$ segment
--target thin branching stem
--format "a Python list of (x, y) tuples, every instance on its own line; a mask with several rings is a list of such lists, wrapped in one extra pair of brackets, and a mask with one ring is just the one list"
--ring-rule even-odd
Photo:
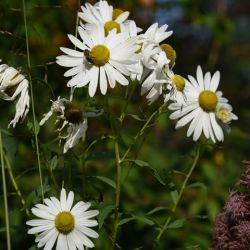
[(151, 115), (144, 124), (142, 128), (140, 130), (136, 135), (134, 138), (133, 142), (131, 144), (126, 151), (121, 159), (121, 162), (123, 162), (126, 158), (130, 152), (134, 145), (137, 141), (144, 133), (146, 129), (150, 123), (156, 115), (161, 113), (162, 112), (162, 108), (166, 105), (164, 103), (160, 108), (153, 112)]
[(5, 172), (4, 158), (3, 155), (4, 155), (3, 148), (2, 138), (1, 127), (0, 130), (0, 146), (1, 162), (2, 176), (3, 190), (4, 202), (5, 218), (6, 230), (7, 246), (7, 250), (11, 250), (11, 246), (10, 231), (9, 217), (8, 212), (8, 208), (7, 191), (6, 181)]
[(34, 101), (33, 88), (31, 76), (30, 72), (31, 66), (29, 48), (29, 42), (28, 35), (27, 22), (26, 11), (25, 0), (22, 0), (23, 9), (23, 13), (25, 30), (26, 41), (27, 57), (27, 63), (29, 71), (30, 92), (31, 96), (31, 104), (32, 110), (33, 122), (35, 141), (36, 152), (38, 164), (39, 176), (40, 180), (41, 188), (42, 199), (44, 200), (44, 196), (43, 183), (41, 165), (39, 149), (38, 138), (37, 133), (38, 135), (36, 121), (35, 108)]
[(172, 216), (175, 212), (177, 208), (182, 197), (184, 191), (196, 165), (199, 159), (200, 153), (200, 144), (198, 141), (193, 162), (183, 182), (180, 190), (176, 201), (175, 201), (171, 210), (171, 213), (167, 218), (156, 239), (156, 245), (158, 245), (161, 237), (163, 233), (164, 233), (172, 219)]

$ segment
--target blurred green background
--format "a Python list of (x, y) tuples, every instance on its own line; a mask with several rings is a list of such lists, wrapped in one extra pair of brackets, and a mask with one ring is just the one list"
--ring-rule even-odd
[[(243, 169), (242, 160), (249, 160), (250, 122), (250, 2), (246, 0), (221, 0), (217, 1), (193, 0), (124, 0), (108, 2), (114, 6), (131, 12), (130, 18), (135, 20), (139, 27), (146, 28), (154, 22), (167, 23), (174, 32), (167, 42), (176, 49), (177, 57), (174, 71), (184, 76), (194, 75), (198, 64), (206, 71), (221, 71), (220, 89), (229, 100), (239, 120), (232, 123), (231, 133), (225, 137), (225, 142), (204, 147), (201, 159), (189, 183), (194, 184), (186, 189), (182, 200), (174, 216), (178, 223), (163, 235), (158, 250), (209, 249), (212, 243), (212, 230), (216, 214), (221, 211), (228, 196)], [(195, 145), (191, 138), (186, 138), (186, 128), (174, 131), (175, 122), (169, 120), (167, 111), (160, 115), (133, 149), (130, 158), (136, 158), (148, 163), (154, 170), (129, 164), (123, 166), (121, 205), (122, 219), (131, 218), (123, 226), (119, 233), (118, 243), (123, 250), (150, 249), (156, 236), (158, 226), (163, 224), (172, 204), (171, 196), (180, 186), (183, 180), (182, 172), (186, 173), (192, 160), (192, 151)], [(59, 147), (53, 118), (38, 133), (43, 173), (47, 195), (58, 195), (63, 179), (65, 188), (75, 191), (78, 199), (91, 200), (94, 206), (108, 213), (100, 232), (100, 238), (95, 241), (96, 249), (107, 249), (110, 244), (109, 236), (112, 219), (111, 206), (114, 200), (114, 188), (94, 176), (102, 176), (115, 180), (115, 162), (113, 150), (113, 143), (110, 139), (109, 115), (112, 120), (119, 116), (124, 100), (124, 88), (117, 86), (114, 90), (108, 89), (109, 96), (96, 95), (93, 99), (88, 99), (86, 89), (76, 89), (75, 100), (81, 107), (92, 106), (99, 108), (105, 107), (107, 98), (111, 106), (111, 112), (95, 119), (89, 119), (89, 127), (85, 139), (75, 149), (63, 156)], [(55, 57), (60, 54), (59, 46), (72, 47), (67, 38), (67, 34), (75, 34), (76, 18), (79, 5), (86, 1), (68, 0), (26, 0), (31, 62), (31, 73), (34, 92), (35, 110), (38, 122), (50, 108), (50, 99), (55, 99), (58, 95), (69, 98), (69, 90), (66, 86), (67, 79), (63, 77), (64, 69), (55, 64)], [(6, 129), (15, 111), (13, 104), (0, 100), (0, 125), (3, 130), (4, 145), (11, 163), (14, 175), (26, 202), (26, 208), (30, 209), (34, 203), (42, 201), (39, 192), (39, 180), (33, 133), (32, 117), (31, 112), (23, 124), (19, 124), (15, 129)], [(28, 75), (26, 46), (22, 4), (20, 0), (0, 0), (0, 57), (2, 62), (21, 69), (23, 74)], [(130, 115), (126, 116), (121, 132), (120, 144), (123, 152), (132, 141), (134, 136), (143, 125), (143, 121), (162, 104), (162, 98), (149, 107), (145, 98), (140, 96), (140, 86), (137, 86), (127, 111)], [(34, 237), (26, 234), (27, 228), (24, 223), (28, 218), (6, 171), (8, 188), (12, 249), (36, 249), (34, 245)], [(0, 249), (6, 249), (4, 210), (2, 190), (1, 184), (0, 209)], [(91, 144), (96, 138), (98, 143)], [(90, 144), (90, 150), (85, 150)]]

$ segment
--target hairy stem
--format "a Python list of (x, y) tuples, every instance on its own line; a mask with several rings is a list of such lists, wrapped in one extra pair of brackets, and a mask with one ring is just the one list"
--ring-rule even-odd
[(6, 181), (5, 172), (4, 160), (3, 155), (4, 155), (3, 150), (2, 137), (1, 128), (0, 130), (0, 146), (1, 162), (2, 174), (3, 190), (4, 202), (5, 218), (6, 230), (7, 246), (7, 250), (11, 250), (10, 230), (9, 217), (8, 212), (8, 208), (7, 191)]
[(197, 164), (200, 154), (200, 143), (198, 143), (197, 146), (195, 153), (195, 156), (192, 164), (187, 174), (179, 192), (177, 199), (173, 206), (171, 210), (171, 213), (167, 218), (164, 224), (164, 225), (160, 231), (156, 239), (156, 244), (159, 244), (160, 239), (163, 233), (164, 233), (168, 226), (171, 221), (173, 213), (175, 213), (177, 207), (182, 197), (183, 193), (190, 178), (192, 174), (194, 169)]
[(26, 11), (25, 0), (22, 0), (23, 10), (24, 21), (25, 31), (26, 41), (27, 59), (27, 63), (29, 71), (30, 92), (31, 96), (31, 105), (32, 109), (33, 123), (35, 140), (36, 152), (38, 164), (39, 176), (40, 180), (41, 188), (42, 199), (44, 200), (44, 196), (43, 183), (41, 167), (40, 157), (38, 141), (37, 132), (36, 119), (35, 110), (34, 99), (33, 90), (33, 86), (30, 72), (31, 66), (30, 59), (29, 46), (28, 33), (27, 24)]

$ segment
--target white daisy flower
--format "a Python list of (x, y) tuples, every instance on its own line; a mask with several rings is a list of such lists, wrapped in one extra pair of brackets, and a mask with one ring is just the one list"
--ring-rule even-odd
[(169, 101), (170, 100), (179, 103), (179, 104), (184, 105), (186, 104), (186, 100), (185, 87), (186, 86), (185, 79), (181, 76), (177, 74), (173, 74), (175, 73), (171, 70), (168, 70), (167, 73), (168, 80), (167, 89), (168, 93), (166, 93), (164, 97), (164, 101), (165, 103)]
[(186, 125), (186, 124), (190, 123), (187, 133), (187, 136), (191, 136), (193, 133), (193, 139), (194, 141), (198, 140), (202, 133), (202, 131), (206, 138), (211, 138), (215, 142), (216, 140), (220, 141), (224, 141), (224, 136), (222, 128), (220, 125), (221, 123), (228, 124), (232, 120), (238, 117), (231, 113), (231, 106), (227, 104), (228, 100), (222, 97), (222, 92), (217, 91), (220, 79), (220, 72), (216, 71), (212, 77), (209, 71), (203, 76), (202, 70), (199, 65), (197, 68), (197, 79), (191, 76), (187, 76), (189, 80), (186, 80), (186, 104), (173, 103), (169, 105), (169, 109), (174, 111), (170, 116), (171, 119), (179, 119), (176, 125), (177, 129)]
[(79, 201), (72, 207), (74, 199), (74, 193), (70, 191), (67, 198), (66, 190), (62, 188), (59, 201), (56, 197), (52, 197), (44, 199), (44, 204), (36, 204), (31, 210), (33, 214), (39, 218), (27, 221), (26, 224), (33, 227), (28, 232), (28, 234), (36, 234), (36, 240), (38, 248), (43, 247), (44, 250), (51, 250), (56, 243), (56, 250), (82, 250), (94, 247), (94, 243), (88, 238), (98, 238), (99, 235), (89, 227), (94, 227), (98, 225), (96, 220), (91, 219), (99, 214), (99, 211), (95, 210), (91, 210), (87, 211), (92, 204), (88, 202)]
[(118, 33), (126, 29), (125, 25), (129, 22), (128, 21), (127, 19), (129, 15), (129, 11), (123, 11), (119, 9), (113, 9), (113, 6), (110, 6), (107, 1), (100, 1), (93, 6), (91, 4), (87, 3), (86, 2), (85, 7), (81, 5), (82, 12), (78, 13), (79, 17), (85, 22), (81, 25), (87, 30), (91, 30), (93, 27), (93, 25), (103, 24), (101, 25), (103, 26), (105, 31), (105, 35), (109, 35), (108, 34), (112, 29), (116, 29), (117, 33)]
[(173, 31), (166, 31), (168, 27), (166, 24), (160, 27), (158, 27), (158, 23), (153, 23), (142, 36), (144, 39), (144, 41), (145, 45), (150, 44), (152, 44), (159, 45), (159, 44), (170, 36), (172, 35)]
[(78, 27), (79, 34), (83, 42), (69, 34), (69, 38), (74, 45), (82, 51), (73, 50), (66, 48), (61, 48), (62, 51), (68, 55), (57, 56), (57, 63), (62, 66), (67, 67), (73, 67), (65, 72), (64, 76), (68, 77), (72, 77), (68, 82), (68, 87), (82, 87), (89, 84), (89, 94), (92, 98), (96, 92), (98, 84), (100, 84), (100, 90), (103, 95), (106, 95), (108, 84), (109, 84), (111, 88), (114, 88), (117, 82), (122, 85), (128, 85), (130, 81), (124, 76), (130, 76), (131, 73), (137, 73), (136, 69), (133, 66), (139, 61), (139, 55), (135, 53), (138, 50), (137, 39), (136, 37), (132, 38), (126, 38), (126, 35), (122, 33), (117, 34), (115, 30), (112, 30), (106, 37), (102, 26), (98, 25), (88, 34), (82, 27)]
[[(44, 115), (44, 118), (40, 121), (39, 125), (42, 126), (50, 117), (53, 113), (57, 113), (57, 118), (56, 123), (62, 123), (61, 127), (58, 129), (59, 133), (59, 138), (66, 140), (64, 147), (64, 153), (66, 153), (69, 149), (74, 147), (79, 141), (85, 133), (88, 127), (87, 124), (87, 117), (95, 117), (100, 116), (103, 112), (102, 110), (98, 112), (82, 112), (78, 107), (73, 104), (67, 99), (58, 97), (57, 101), (52, 101), (51, 109), (48, 113)], [(61, 133), (66, 126), (67, 130), (67, 134), (62, 137)]]
[(16, 70), (16, 69), (5, 64), (1, 64), (3, 65), (0, 65), (0, 98), (4, 100), (11, 101), (16, 101), (16, 113), (14, 118), (9, 124), (9, 126), (12, 125), (15, 127), (17, 122), (21, 119), (21, 121), (23, 121), (27, 114), (29, 110), (29, 102), (30, 100), (28, 90), (29, 83), (28, 82), (24, 75), (20, 74), (20, 72)]

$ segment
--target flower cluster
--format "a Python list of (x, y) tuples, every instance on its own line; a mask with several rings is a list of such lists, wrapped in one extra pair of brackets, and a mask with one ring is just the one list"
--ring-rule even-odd
[(61, 189), (60, 200), (55, 197), (52, 197), (44, 199), (44, 204), (36, 204), (34, 208), (31, 209), (32, 213), (40, 219), (33, 219), (26, 222), (26, 224), (33, 227), (27, 232), (30, 234), (36, 234), (36, 242), (38, 243), (37, 247), (44, 247), (45, 250), (51, 250), (56, 242), (56, 249), (64, 250), (75, 249), (84, 250), (85, 248), (93, 248), (94, 246), (93, 242), (87, 237), (98, 238), (99, 235), (89, 227), (94, 227), (98, 225), (97, 221), (91, 219), (99, 214), (99, 210), (91, 210), (87, 211), (92, 204), (88, 202), (79, 201), (72, 207), (74, 199), (74, 193), (70, 191), (67, 198), (66, 189)]
[(72, 77), (67, 83), (67, 87), (80, 88), (88, 85), (88, 91), (90, 98), (96, 94), (98, 87), (103, 95), (107, 93), (109, 85), (113, 89), (117, 83), (124, 86), (129, 84), (130, 80), (138, 80), (141, 85), (141, 94), (146, 94), (149, 104), (153, 103), (162, 95), (165, 103), (172, 102), (169, 106), (170, 110), (174, 111), (169, 118), (178, 120), (176, 128), (182, 127), (189, 123), (190, 125), (187, 132), (187, 136), (193, 135), (195, 141), (199, 139), (202, 134), (207, 138), (211, 138), (214, 142), (219, 141), (223, 141), (224, 137), (223, 130), (229, 131), (229, 125), (232, 120), (239, 119), (232, 112), (232, 107), (228, 104), (228, 100), (222, 96), (222, 92), (217, 91), (220, 79), (220, 74), (218, 70), (213, 76), (209, 71), (204, 76), (200, 66), (197, 69), (197, 78), (190, 76), (186, 79), (173, 71), (176, 59), (176, 53), (174, 48), (165, 41), (173, 32), (168, 30), (168, 25), (159, 26), (157, 22), (153, 24), (143, 33), (133, 20), (128, 19), (129, 12), (114, 8), (105, 1), (100, 1), (93, 5), (87, 3), (81, 7), (82, 12), (79, 12), (80, 24), (78, 28), (79, 39), (72, 35), (68, 35), (69, 39), (77, 49), (72, 49), (61, 47), (61, 51), (66, 54), (57, 57), (57, 63), (62, 66), (69, 68), (63, 76)]
[(246, 162), (246, 170), (242, 175), (238, 183), (239, 188), (244, 190), (240, 192), (238, 191), (233, 191), (230, 193), (229, 200), (226, 204), (222, 213), (220, 213), (217, 217), (214, 230), (214, 250), (243, 250), (250, 249), (250, 214), (250, 194), (249, 190), (250, 182), (250, 175), (249, 177), (250, 169), (250, 162)]
[(1, 64), (0, 67), (0, 98), (7, 101), (16, 101), (16, 112), (15, 116), (11, 122), (10, 121), (9, 126), (11, 126), (15, 127), (17, 123), (20, 119), (23, 121), (27, 114), (29, 110), (29, 104), (30, 100), (29, 96), (28, 89), (29, 84), (27, 79), (19, 71), (14, 68), (9, 66), (6, 64)]

